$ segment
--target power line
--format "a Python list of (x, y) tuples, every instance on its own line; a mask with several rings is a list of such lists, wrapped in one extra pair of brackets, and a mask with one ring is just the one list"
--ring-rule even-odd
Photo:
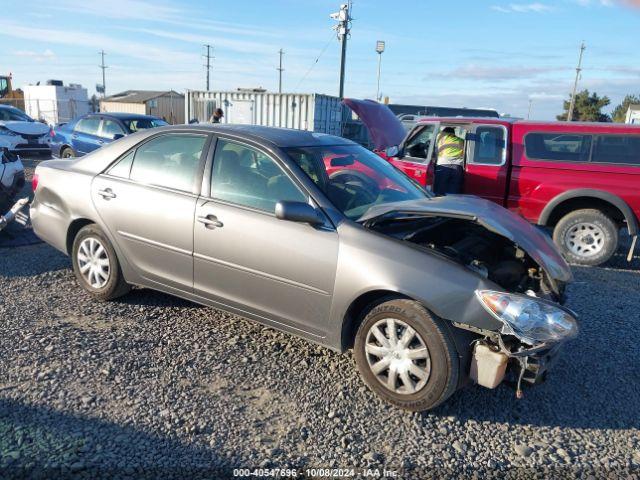
[(106, 77), (105, 72), (108, 67), (105, 65), (105, 61), (104, 58), (106, 53), (102, 49), (99, 53), (101, 56), (101, 63), (100, 67), (102, 71), (102, 95), (104, 99), (106, 96)]
[(296, 86), (295, 90), (297, 91), (299, 87), (306, 79), (311, 72), (319, 61), (322, 56), (326, 51), (329, 46), (334, 39), (334, 35), (332, 32), (331, 36), (328, 41), (323, 48), (318, 56), (314, 61), (302, 78), (300, 80)]
[(284, 53), (282, 47), (279, 51), (279, 66), (277, 69), (279, 73), (279, 93), (282, 93), (282, 74), (284, 70), (283, 67), (283, 63), (282, 61)]
[(573, 114), (575, 106), (575, 100), (579, 78), (582, 70), (581, 66), (584, 52), (586, 48), (584, 41), (581, 45), (580, 50), (578, 65), (576, 69), (576, 76), (570, 101), (570, 104), (567, 116), (567, 121), (573, 121)]

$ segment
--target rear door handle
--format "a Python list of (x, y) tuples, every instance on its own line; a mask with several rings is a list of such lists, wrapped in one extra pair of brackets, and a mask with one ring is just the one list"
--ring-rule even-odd
[(215, 215), (210, 214), (206, 216), (199, 216), (197, 217), (197, 221), (203, 224), (204, 224), (205, 228), (209, 229), (213, 229), (223, 227), (223, 223), (219, 221)]
[(97, 193), (105, 199), (107, 200), (112, 199), (117, 197), (117, 195), (109, 188), (101, 190), (100, 191), (99, 189)]

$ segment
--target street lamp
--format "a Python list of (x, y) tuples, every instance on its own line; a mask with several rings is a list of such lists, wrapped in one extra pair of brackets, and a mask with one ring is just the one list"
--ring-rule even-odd
[(385, 49), (385, 42), (380, 40), (376, 42), (376, 47), (375, 51), (377, 52), (379, 57), (378, 60), (377, 86), (376, 98), (379, 102), (381, 98), (380, 95), (380, 86), (381, 66), (381, 62), (382, 54)]

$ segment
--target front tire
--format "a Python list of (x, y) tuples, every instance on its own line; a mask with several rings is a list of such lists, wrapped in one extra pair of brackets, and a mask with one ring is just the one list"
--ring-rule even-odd
[(608, 261), (616, 251), (618, 244), (618, 227), (612, 219), (599, 210), (593, 209), (583, 209), (570, 212), (561, 219), (554, 228), (553, 240), (560, 249), (563, 255), (570, 263), (588, 266), (595, 266), (600, 265)]
[(125, 281), (115, 252), (111, 244), (100, 228), (95, 223), (84, 227), (79, 231), (74, 240), (72, 250), (72, 261), (74, 273), (80, 285), (98, 301), (107, 301), (121, 296), (129, 292), (130, 287)]
[(401, 408), (413, 411), (421, 411), (435, 408), (449, 398), (457, 389), (459, 373), (459, 360), (453, 340), (443, 321), (437, 318), (417, 302), (411, 300), (393, 299), (376, 305), (366, 314), (356, 334), (354, 349), (356, 363), (361, 376), (370, 389), (388, 402)]

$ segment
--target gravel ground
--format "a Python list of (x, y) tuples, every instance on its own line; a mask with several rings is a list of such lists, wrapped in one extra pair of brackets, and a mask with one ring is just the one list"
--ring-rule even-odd
[(419, 414), (400, 411), (378, 400), (359, 379), (351, 353), (342, 355), (229, 314), (141, 288), (113, 303), (95, 303), (75, 284), (69, 259), (46, 245), (0, 249), (0, 478), (231, 478), (234, 468), (297, 468), (303, 477), (306, 468), (356, 468), (356, 478), (362, 478), (365, 468), (393, 471), (396, 478), (487, 477), (513, 478), (608, 477), (640, 478), (640, 350), (635, 342), (640, 325), (640, 257), (627, 265), (621, 252), (608, 268), (576, 268), (576, 282), (569, 288), (569, 307), (580, 313), (581, 335), (568, 345), (546, 384), (525, 391), (525, 398), (517, 401), (511, 387), (499, 386), (494, 392), (471, 385), (433, 412)]

